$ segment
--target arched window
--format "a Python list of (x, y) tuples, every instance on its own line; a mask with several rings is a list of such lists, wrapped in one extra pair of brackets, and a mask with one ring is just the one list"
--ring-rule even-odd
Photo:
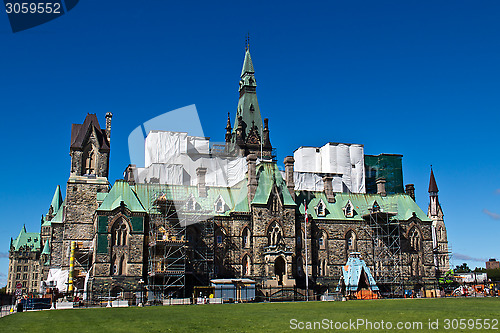
[(443, 241), (444, 239), (444, 231), (442, 227), (440, 226), (439, 225), (437, 234), (438, 240), (439, 241)]
[(277, 222), (273, 222), (269, 228), (268, 231), (268, 242), (269, 246), (276, 246), (281, 242), (282, 238), (282, 231), (280, 226)]
[(82, 174), (96, 174), (95, 170), (96, 162), (96, 157), (95, 150), (92, 144), (88, 144), (85, 148), (83, 152), (82, 159)]
[(218, 228), (215, 232), (215, 239), (217, 246), (223, 246), (225, 236), (224, 231), (220, 228)]
[(126, 223), (123, 220), (119, 219), (121, 220), (117, 221), (113, 227), (112, 233), (113, 241), (112, 243), (116, 246), (123, 246), (127, 245), (128, 231)]
[(348, 255), (353, 252), (356, 252), (357, 250), (357, 239), (356, 234), (354, 231), (350, 230), (351, 231), (348, 231), (345, 238), (346, 244), (346, 254)]
[(122, 238), (121, 245), (125, 246), (126, 244), (127, 246), (127, 230), (125, 224), (122, 224), (120, 228), (121, 230), (121, 234)]
[(246, 255), (243, 257), (242, 264), (242, 276), (247, 276), (251, 275), (250, 268), (250, 259), (248, 255)]
[(417, 228), (412, 228), (409, 234), (409, 236), (410, 246), (417, 252), (421, 250), (421, 239), (420, 234)]
[(319, 235), (318, 241), (319, 249), (321, 250), (325, 250), (327, 246), (327, 236), (325, 232), (323, 231), (321, 231)]
[(273, 213), (276, 213), (280, 211), (280, 204), (279, 197), (276, 195), (274, 195), (272, 199), (272, 203), (271, 210)]
[(245, 227), (242, 234), (242, 246), (245, 248), (249, 248), (250, 246), (250, 231), (248, 227)]

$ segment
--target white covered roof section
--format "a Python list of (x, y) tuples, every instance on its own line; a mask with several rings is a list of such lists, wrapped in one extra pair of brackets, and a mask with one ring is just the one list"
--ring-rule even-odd
[(247, 166), (245, 157), (235, 156), (224, 156), (220, 154), (214, 154), (211, 150), (209, 138), (203, 137), (190, 136), (186, 133), (182, 132), (160, 131), (151, 131), (145, 139), (145, 168), (138, 168), (137, 182), (142, 183), (156, 183), (174, 185), (197, 185), (198, 179), (196, 169), (201, 168), (206, 168), (205, 182), (206, 186), (215, 186), (230, 187), (242, 180), (246, 176)]
[(294, 153), (295, 164), (294, 165), (294, 178), (296, 190), (322, 191), (324, 189), (322, 177), (326, 174), (333, 176), (332, 184), (334, 192), (351, 193), (365, 193), (364, 146), (359, 144), (333, 143), (328, 143), (321, 147), (300, 147)]

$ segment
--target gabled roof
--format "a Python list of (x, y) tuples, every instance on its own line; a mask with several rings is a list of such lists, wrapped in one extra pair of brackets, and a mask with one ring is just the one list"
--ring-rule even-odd
[(62, 223), (63, 221), (63, 214), (65, 205), (65, 201), (62, 201), (62, 202), (58, 210), (54, 212), (56, 213), (54, 217), (50, 221), (46, 220), (46, 217), (43, 217), (43, 220), (42, 227), (45, 226), (51, 226), (53, 222), (54, 223)]
[(125, 180), (117, 180), (101, 204), (96, 211), (111, 211), (121, 206), (121, 201), (131, 212), (146, 212), (143, 206), (130, 186)]
[(428, 192), (431, 193), (437, 193), (439, 191), (437, 185), (432, 168), (431, 169), (430, 180), (429, 184), (429, 188)]
[(102, 151), (109, 151), (109, 144), (106, 133), (106, 129), (101, 129), (97, 118), (96, 114), (87, 114), (87, 115), (83, 124), (72, 124), (71, 139), (71, 149), (82, 149), (86, 142), (85, 141), (90, 133), (90, 132), (94, 128), (99, 148)]
[(40, 251), (40, 233), (27, 233), (26, 229), (24, 224), (17, 238), (12, 241), (11, 246), (11, 250), (18, 251), (22, 248), (24, 248), (30, 251)]
[(251, 204), (267, 204), (269, 200), (270, 195), (275, 184), (279, 192), (283, 201), (283, 205), (290, 205), (294, 206), (296, 205), (286, 185), (286, 183), (283, 179), (280, 171), (275, 163), (261, 162), (257, 167), (258, 185), (255, 196)]
[[(388, 195), (384, 197), (379, 194), (365, 194), (343, 193), (335, 193), (335, 203), (329, 203), (326, 198), (324, 192), (314, 192), (296, 191), (296, 201), (299, 206), (299, 212), (304, 214), (304, 199), (307, 199), (307, 207), (315, 207), (321, 199), (326, 203), (327, 215), (318, 217), (314, 209), (308, 209), (308, 213), (314, 218), (330, 220), (344, 220), (348, 219), (354, 221), (364, 221), (363, 215), (370, 214), (370, 209), (372, 208), (375, 201), (380, 205), (381, 212), (395, 213), (394, 218), (401, 220), (409, 220), (414, 214), (422, 221), (430, 222), (432, 221), (408, 195), (404, 194), (396, 194)], [(356, 212), (352, 218), (346, 218), (343, 209), (350, 200)]]

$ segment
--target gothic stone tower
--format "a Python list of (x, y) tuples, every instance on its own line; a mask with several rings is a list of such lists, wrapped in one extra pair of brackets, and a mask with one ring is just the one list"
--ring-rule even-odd
[(230, 227), (224, 226), (228, 229), (237, 230), (233, 235), (242, 239), (240, 249), (233, 251), (226, 256), (234, 258), (234, 272), (238, 272), (236, 276), (249, 277), (256, 280), (264, 286), (285, 286), (290, 287), (295, 285), (294, 270), (295, 252), (295, 214), (296, 206), (292, 196), (273, 158), (273, 150), (269, 136), (268, 119), (262, 120), (256, 93), (256, 82), (254, 74), (254, 69), (249, 49), (247, 44), (239, 88), (239, 98), (235, 123), (231, 132), (231, 125), (229, 115), (226, 127), (226, 143), (235, 146), (240, 149), (241, 154), (246, 157), (248, 169), (247, 174), (247, 192), (248, 212), (240, 217), (241, 221), (235, 220)]
[(263, 159), (272, 159), (272, 147), (269, 137), (268, 118), (264, 119), (264, 124), (263, 124), (257, 99), (256, 90), (257, 85), (254, 74), (254, 69), (248, 45), (247, 44), (245, 55), (239, 86), (239, 98), (235, 123), (232, 132), (230, 132), (231, 126), (229, 116), (226, 128), (226, 142), (235, 145), (240, 149), (244, 157), (250, 154), (255, 154), (261, 158), (261, 150)]
[(66, 196), (62, 223), (52, 223), (54, 236), (52, 243), (52, 256), (51, 265), (68, 270), (71, 242), (76, 241), (75, 277), (78, 281), (79, 272), (87, 271), (84, 261), (89, 259), (78, 258), (79, 255), (85, 256), (91, 246), (94, 233), (93, 216), (98, 206), (98, 193), (105, 193), (109, 191), (108, 172), (110, 147), (111, 113), (106, 113), (106, 128), (102, 129), (95, 114), (88, 114), (83, 124), (72, 124), (70, 153), (71, 159), (71, 167), (70, 176), (67, 182)]
[(444, 215), (438, 199), (438, 192), (439, 192), (432, 168), (431, 169), (429, 188), (428, 193), (429, 191), (430, 202), (428, 212), (428, 217), (432, 219), (432, 229), (434, 258), (436, 270), (436, 275), (441, 275), (448, 271), (449, 267), (448, 244), (446, 227), (444, 221)]

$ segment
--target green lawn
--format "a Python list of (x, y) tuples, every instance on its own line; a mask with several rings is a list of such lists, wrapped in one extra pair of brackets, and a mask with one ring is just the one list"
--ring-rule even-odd
[[(422, 328), (409, 329), (400, 331), (437, 332), (447, 331), (478, 332), (476, 323), (462, 330), (444, 329), (444, 319), (479, 319), (479, 323), (484, 323), (483, 319), (494, 319), (498, 322), (500, 318), (500, 298), (458, 298), (456, 299), (413, 299), (334, 302), (311, 302), (205, 305), (114, 308), (55, 310), (19, 313), (0, 319), (0, 332), (63, 332), (67, 333), (94, 332), (182, 332), (199, 330), (201, 332), (277, 332), (290, 331), (290, 321), (295, 318), (297, 323), (329, 321), (338, 322), (356, 322), (358, 319), (368, 321), (375, 325), (383, 320), (385, 325), (391, 321), (395, 332), (397, 322), (422, 322)], [(360, 325), (357, 330), (350, 329), (332, 330), (347, 332), (367, 332), (367, 326)], [(429, 319), (434, 322), (439, 319), (439, 330), (432, 330), (428, 328)], [(500, 324), (496, 324), (496, 330), (489, 330), (500, 332)], [(387, 332), (392, 330), (377, 329), (376, 332)]]

